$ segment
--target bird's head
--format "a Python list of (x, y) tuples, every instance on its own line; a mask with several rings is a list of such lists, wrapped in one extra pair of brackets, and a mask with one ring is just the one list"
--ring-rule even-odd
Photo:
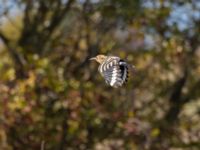
[(98, 55), (95, 57), (90, 58), (90, 60), (95, 60), (99, 63), (101, 64), (107, 57), (108, 56), (102, 55)]

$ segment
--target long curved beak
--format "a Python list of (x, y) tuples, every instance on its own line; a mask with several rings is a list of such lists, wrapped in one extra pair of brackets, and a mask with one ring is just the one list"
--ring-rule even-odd
[(93, 57), (88, 60), (96, 60), (96, 57)]

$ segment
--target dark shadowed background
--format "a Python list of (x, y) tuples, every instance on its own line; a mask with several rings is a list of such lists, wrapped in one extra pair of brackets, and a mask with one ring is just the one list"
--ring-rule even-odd
[[(103, 150), (200, 150), (200, 144), (200, 40), (200, 2), (196, 0), (179, 0), (175, 1), (169, 0), (0, 0), (0, 149), (7, 150)], [(98, 72), (98, 64), (87, 59), (98, 54), (115, 55), (136, 66), (136, 72), (130, 75), (130, 81), (121, 88), (115, 89), (108, 86)]]

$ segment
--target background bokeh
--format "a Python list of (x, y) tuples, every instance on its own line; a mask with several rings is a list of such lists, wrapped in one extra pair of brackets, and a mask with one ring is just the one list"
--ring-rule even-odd
[[(46, 150), (149, 150), (200, 150), (200, 144), (200, 40), (200, 2), (195, 0), (73, 0), (0, 0), (0, 150), (33, 150), (37, 149)], [(136, 72), (130, 74), (129, 82), (121, 88), (115, 89), (108, 86), (98, 72), (98, 64), (87, 59), (98, 54), (115, 55), (136, 66)]]

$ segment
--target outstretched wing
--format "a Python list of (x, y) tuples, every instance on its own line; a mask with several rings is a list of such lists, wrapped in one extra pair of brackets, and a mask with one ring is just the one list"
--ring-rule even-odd
[(121, 58), (117, 57), (112, 57), (112, 56), (110, 57), (103, 62), (99, 67), (99, 71), (104, 78), (107, 84), (108, 84), (112, 86), (118, 88), (116, 87), (122, 86), (124, 82), (126, 82), (128, 74), (128, 71), (127, 66), (125, 62), (119, 59)]

